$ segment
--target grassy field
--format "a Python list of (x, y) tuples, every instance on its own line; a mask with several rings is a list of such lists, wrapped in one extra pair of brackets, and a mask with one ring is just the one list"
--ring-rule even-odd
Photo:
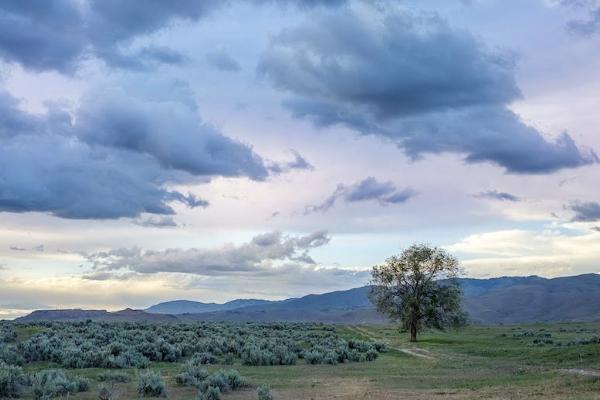
[[(416, 344), (408, 343), (406, 334), (401, 334), (394, 327), (348, 326), (338, 328), (338, 333), (345, 338), (376, 339), (387, 343), (391, 349), (372, 362), (329, 365), (255, 366), (233, 365), (224, 368), (235, 368), (254, 385), (267, 384), (271, 386), (276, 399), (538, 399), (600, 399), (600, 376), (588, 376), (600, 371), (600, 344), (585, 342), (600, 336), (600, 324), (556, 324), (546, 325), (480, 327), (474, 326), (456, 331), (423, 333)], [(168, 385), (168, 399), (192, 399), (197, 396), (194, 389), (177, 387), (174, 376), (181, 370), (181, 363), (152, 363), (149, 368), (161, 372)], [(98, 399), (96, 376), (102, 369), (74, 369), (68, 373), (88, 377), (93, 385), (89, 392), (71, 395), (71, 399)], [(137, 398), (135, 377), (137, 370), (124, 370), (133, 376), (130, 383), (117, 384), (122, 399)], [(223, 395), (223, 399), (256, 399), (256, 393), (252, 388)], [(26, 366), (29, 371), (52, 367), (50, 363), (33, 363)], [(19, 332), (19, 341), (25, 338), (33, 332)], [(217, 370), (223, 366), (213, 365), (208, 370)]]

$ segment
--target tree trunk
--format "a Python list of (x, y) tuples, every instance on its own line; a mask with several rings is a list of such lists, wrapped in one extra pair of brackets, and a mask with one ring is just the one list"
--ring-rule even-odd
[(416, 324), (412, 323), (410, 326), (410, 342), (416, 342), (417, 340), (417, 329)]

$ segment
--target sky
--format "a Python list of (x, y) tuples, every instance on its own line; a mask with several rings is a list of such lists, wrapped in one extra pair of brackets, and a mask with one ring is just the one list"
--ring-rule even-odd
[(0, 318), (11, 318), (39, 308), (141, 309), (161, 301), (179, 299), (222, 302), (238, 298), (280, 299), (367, 285), (370, 268), (416, 242), (445, 248), (460, 259), (465, 276), (479, 278), (520, 275), (561, 276), (600, 272), (600, 134), (600, 2), (593, 0), (235, 0), (223, 1), (94, 0), (6, 1), (0, 2)]

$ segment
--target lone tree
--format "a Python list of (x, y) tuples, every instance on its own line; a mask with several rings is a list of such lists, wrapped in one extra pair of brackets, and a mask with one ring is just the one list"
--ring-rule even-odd
[(456, 278), (459, 276), (461, 270), (457, 259), (444, 250), (440, 248), (419, 244), (410, 247), (397, 256), (393, 256), (387, 259), (383, 265), (373, 267), (372, 273), (372, 288), (369, 296), (371, 301), (380, 312), (394, 320), (399, 321), (406, 330), (410, 332), (410, 342), (416, 342), (418, 332), (424, 327), (431, 327), (441, 329), (452, 326), (457, 327), (466, 324), (466, 315), (461, 309), (461, 300), (462, 292)]

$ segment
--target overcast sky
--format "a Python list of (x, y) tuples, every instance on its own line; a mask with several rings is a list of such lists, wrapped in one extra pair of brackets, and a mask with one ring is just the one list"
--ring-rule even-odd
[(548, 277), (600, 272), (600, 127), (600, 3), (594, 0), (445, 0), (433, 1), (289, 0), (171, 1), (61, 0), (41, 2), (15, 0), (0, 2), (0, 317), (12, 317), (36, 308), (73, 307), (112, 309), (147, 306), (165, 300), (227, 301), (236, 298), (284, 298), (360, 286), (369, 282), (369, 268), (416, 241), (445, 247), (459, 257), (468, 277), (540, 274)]

